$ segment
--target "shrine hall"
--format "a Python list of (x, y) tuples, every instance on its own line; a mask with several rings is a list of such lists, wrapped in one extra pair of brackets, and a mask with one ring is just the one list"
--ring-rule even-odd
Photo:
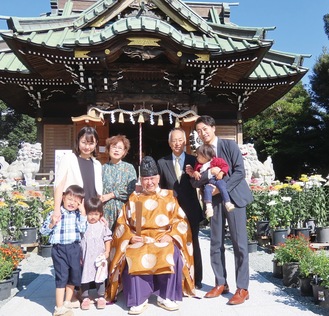
[(0, 31), (0, 98), (9, 107), (35, 118), (38, 130), (37, 134), (38, 140), (42, 145), (43, 155), (40, 172), (48, 172), (54, 169), (55, 149), (72, 149), (76, 135), (82, 126), (88, 125), (95, 126), (100, 136), (99, 149), (99, 159), (104, 163), (107, 159), (104, 149), (106, 137), (123, 133), (130, 139), (132, 147), (125, 160), (138, 165), (141, 155), (148, 154), (157, 159), (169, 153), (168, 134), (173, 127), (181, 126), (190, 136), (196, 116), (205, 114), (213, 116), (216, 121), (216, 132), (220, 137), (233, 139), (242, 144), (242, 123), (261, 112), (287, 93), (308, 71), (302, 64), (306, 55), (271, 50), (273, 40), (267, 38), (269, 31), (274, 31), (274, 27), (248, 27), (236, 25), (230, 9), (238, 3), (169, 0), (50, 0), (49, 11), (37, 17), (0, 16), (7, 21), (8, 29)]

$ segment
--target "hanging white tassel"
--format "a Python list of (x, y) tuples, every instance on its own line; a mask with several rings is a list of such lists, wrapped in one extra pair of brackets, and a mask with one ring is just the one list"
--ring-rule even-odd
[(173, 123), (172, 113), (169, 113), (169, 120), (170, 124), (174, 124)]
[(154, 120), (153, 111), (150, 116), (150, 124), (153, 125), (155, 124)]
[(115, 123), (115, 117), (113, 112), (111, 112), (111, 123)]
[(133, 116), (131, 112), (130, 116), (130, 120), (132, 124), (135, 124), (135, 121)]

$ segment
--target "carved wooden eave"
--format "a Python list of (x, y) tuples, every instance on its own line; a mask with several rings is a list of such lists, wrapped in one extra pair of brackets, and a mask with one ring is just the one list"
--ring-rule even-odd
[(62, 111), (69, 117), (86, 113), (86, 107), (92, 104), (101, 104), (112, 107), (146, 102), (158, 108), (170, 106), (176, 109), (197, 106), (200, 114), (206, 114), (233, 119), (239, 114), (246, 118), (256, 115), (283, 95), (306, 74), (307, 69), (302, 67), (303, 56), (270, 51), (273, 41), (266, 40), (266, 32), (274, 28), (250, 28), (234, 26), (229, 20), (229, 5), (224, 3), (212, 6), (175, 0), (119, 0), (88, 1), (89, 7), (81, 1), (61, 1), (51, 5), (55, 13), (62, 12), (62, 16), (52, 16), (33, 19), (12, 17), (8, 22), (10, 31), (1, 34), (4, 41), (0, 43), (0, 92), (3, 100), (11, 106), (34, 117), (41, 110), (45, 116), (54, 117), (62, 109), (73, 111)]

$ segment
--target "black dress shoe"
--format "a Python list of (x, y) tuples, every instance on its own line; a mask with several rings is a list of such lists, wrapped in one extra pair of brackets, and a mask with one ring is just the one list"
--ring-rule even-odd
[(202, 283), (201, 282), (197, 282), (196, 284), (195, 282), (195, 288), (198, 289), (202, 289)]

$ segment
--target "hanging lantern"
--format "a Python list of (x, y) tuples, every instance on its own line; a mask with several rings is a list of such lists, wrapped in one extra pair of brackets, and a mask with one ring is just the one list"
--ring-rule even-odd
[(159, 115), (158, 122), (158, 126), (163, 126), (163, 122), (162, 115)]
[(124, 117), (122, 112), (120, 112), (118, 122), (120, 123), (124, 123)]
[(180, 122), (178, 116), (175, 121), (175, 128), (181, 127), (180, 126)]
[(142, 113), (140, 113), (138, 119), (138, 123), (144, 123), (145, 121), (144, 122), (144, 117)]

